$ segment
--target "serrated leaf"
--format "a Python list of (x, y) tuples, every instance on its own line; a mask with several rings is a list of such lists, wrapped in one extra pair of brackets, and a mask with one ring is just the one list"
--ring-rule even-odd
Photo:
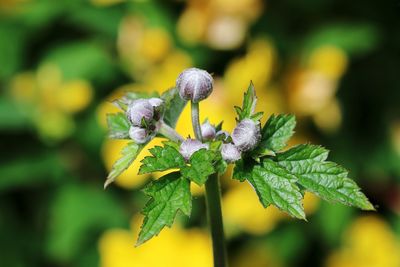
[(251, 118), (252, 114), (253, 115), (257, 100), (253, 83), (251, 81), (250, 84), (246, 92), (245, 91), (242, 107), (243, 108), (235, 107), (238, 117), (238, 121), (240, 121), (246, 118)]
[(179, 90), (176, 88), (172, 88), (167, 91), (163, 93), (161, 97), (164, 101), (165, 110), (164, 115), (164, 122), (170, 126), (170, 127), (175, 128), (176, 124), (177, 121), (187, 102), (187, 101), (182, 100), (180, 96), (179, 95)]
[(215, 173), (214, 164), (216, 156), (215, 157), (215, 152), (205, 149), (201, 149), (192, 154), (189, 162), (190, 164), (189, 166), (185, 166), (181, 168), (181, 172), (184, 177), (194, 182), (200, 186), (204, 184), (207, 180), (209, 175)]
[(265, 208), (272, 204), (281, 210), (297, 218), (305, 219), (305, 215), (302, 203), (303, 196), (300, 191), (296, 183), (297, 178), (285, 169), (280, 166), (275, 162), (269, 159), (265, 159), (261, 164), (254, 165), (250, 172), (244, 173), (245, 177), (253, 186), (262, 204)]
[(293, 135), (295, 126), (296, 125), (295, 116), (291, 114), (282, 114), (277, 116), (273, 115), (269, 118), (267, 122), (264, 126), (262, 130), (262, 139), (257, 149), (257, 152), (260, 153), (265, 150), (268, 150), (276, 152), (282, 149), (286, 146), (286, 143), (290, 138)]
[(163, 146), (165, 147), (157, 146), (154, 147), (149, 150), (152, 156), (148, 156), (144, 158), (141, 162), (142, 164), (139, 170), (139, 174), (152, 173), (150, 172), (162, 171), (179, 168), (185, 166), (185, 161), (181, 154), (173, 147), (168, 145)]
[(109, 132), (109, 138), (114, 139), (129, 139), (129, 132), (130, 124), (127, 118), (124, 113), (114, 113), (112, 114), (107, 114), (107, 121)]
[(241, 159), (235, 162), (235, 165), (233, 171), (232, 178), (238, 180), (242, 182), (245, 181), (251, 172), (256, 162), (251, 159), (247, 158)]
[(299, 145), (285, 152), (277, 154), (276, 159), (278, 164), (285, 168), (297, 177), (299, 184), (327, 201), (337, 202), (367, 210), (373, 210), (373, 207), (366, 197), (360, 190), (356, 183), (347, 177), (348, 173), (346, 169), (333, 162), (325, 161), (328, 155), (328, 151), (320, 146), (308, 145)]
[(179, 209), (187, 216), (190, 216), (192, 204), (190, 189), (190, 181), (181, 177), (180, 172), (174, 172), (169, 174), (168, 174), (157, 180), (152, 182), (143, 190), (145, 194), (151, 197), (142, 212), (145, 216), (136, 245), (142, 244), (154, 236), (158, 235), (165, 226), (171, 227), (173, 223), (176, 214)]
[(127, 144), (122, 150), (121, 155), (122, 153), (122, 157), (117, 160), (114, 164), (111, 171), (108, 176), (106, 181), (104, 185), (104, 189), (105, 188), (114, 181), (116, 177), (117, 177), (130, 166), (142, 149), (143, 149), (144, 145), (139, 145), (133, 142)]

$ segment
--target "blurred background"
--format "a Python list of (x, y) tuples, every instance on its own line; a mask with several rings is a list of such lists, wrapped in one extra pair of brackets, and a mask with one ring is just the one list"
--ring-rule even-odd
[[(146, 201), (139, 189), (153, 177), (136, 175), (139, 161), (147, 154), (142, 153), (132, 166), (104, 192), (103, 185), (108, 172), (126, 142), (106, 140), (105, 114), (117, 111), (109, 101), (129, 91), (160, 92), (175, 85), (176, 76), (185, 68), (195, 66), (208, 70), (215, 77), (215, 89), (211, 97), (201, 103), (201, 117), (216, 123), (223, 119), (225, 129), (231, 131), (234, 126), (234, 105), (239, 105), (250, 80), (254, 82), (259, 97), (258, 110), (265, 111), (264, 122), (271, 113), (295, 113), (299, 122), (291, 145), (304, 142), (320, 143), (331, 150), (330, 158), (348, 168), (350, 173), (377, 208), (377, 212), (365, 212), (335, 204), (325, 203), (312, 195), (307, 195), (304, 202), (309, 222), (292, 220), (272, 207), (264, 210), (249, 185), (230, 180), (229, 173), (223, 177), (223, 209), (231, 267), (296, 266), (355, 267), (400, 267), (400, 19), (399, 1), (365, 1), (325, 0), (321, 1), (203, 0), (174, 1), (78, 0), (0, 0), (0, 265), (6, 267), (40, 266), (163, 267), (211, 266), (211, 250), (202, 189), (193, 187), (194, 207), (190, 220), (178, 216), (176, 225), (139, 248), (133, 248), (142, 218), (139, 211)], [(189, 113), (186, 108), (176, 127), (184, 135), (192, 134)], [(150, 145), (160, 144), (156, 138)]]

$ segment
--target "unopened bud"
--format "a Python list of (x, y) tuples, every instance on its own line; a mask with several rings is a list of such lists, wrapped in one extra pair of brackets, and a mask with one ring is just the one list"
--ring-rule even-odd
[(132, 102), (128, 107), (126, 113), (128, 119), (131, 123), (132, 125), (137, 126), (141, 126), (142, 120), (143, 118), (146, 122), (150, 122), (153, 118), (154, 114), (154, 109), (153, 107), (147, 99), (137, 99)]
[(207, 149), (208, 149), (208, 144), (204, 144), (199, 141), (195, 139), (187, 138), (189, 139), (187, 139), (181, 143), (179, 151), (186, 161), (188, 161), (193, 154), (194, 153), (199, 150), (204, 148)]
[(250, 119), (245, 119), (240, 122), (237, 125), (233, 131), (232, 135), (232, 139), (237, 148), (241, 151), (248, 151), (254, 149), (260, 140), (261, 138), (260, 127), (257, 123)]
[(134, 126), (131, 126), (129, 130), (129, 135), (132, 140), (136, 143), (138, 144), (142, 144), (147, 142), (152, 138), (151, 134), (150, 136), (146, 130), (146, 129)]
[(183, 71), (178, 77), (176, 82), (176, 86), (179, 90), (180, 97), (185, 100), (189, 100), (196, 103), (208, 97), (211, 93), (213, 89), (213, 79), (211, 75), (206, 71), (196, 68), (190, 68)]
[(234, 145), (230, 143), (226, 143), (228, 144), (222, 144), (221, 151), (222, 158), (227, 162), (230, 163), (234, 162), (240, 159), (241, 158), (241, 154), (237, 147)]
[(162, 99), (158, 98), (154, 98), (156, 97), (148, 99), (149, 103), (154, 107), (158, 107), (164, 104), (162, 103), (164, 102)]
[(201, 125), (201, 130), (202, 136), (204, 140), (211, 140), (215, 138), (216, 132), (215, 127), (214, 127), (210, 124), (208, 120), (206, 122)]

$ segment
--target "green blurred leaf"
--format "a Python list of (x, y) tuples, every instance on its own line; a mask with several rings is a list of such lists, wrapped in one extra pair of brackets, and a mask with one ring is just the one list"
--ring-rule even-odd
[(179, 90), (176, 88), (172, 88), (162, 94), (161, 98), (163, 99), (165, 103), (165, 107), (164, 120), (167, 124), (173, 128), (175, 128), (176, 124), (177, 121), (181, 113), (186, 105), (187, 101), (182, 100), (180, 96), (179, 95)]
[(185, 161), (181, 154), (173, 147), (168, 145), (163, 146), (165, 147), (157, 146), (149, 150), (152, 156), (148, 156), (144, 158), (141, 162), (142, 164), (139, 170), (139, 174), (152, 173), (150, 172), (162, 171), (179, 168), (185, 166)]
[(182, 177), (179, 172), (174, 172), (164, 176), (158, 180), (151, 182), (144, 190), (145, 194), (151, 197), (143, 210), (145, 217), (136, 245), (139, 245), (143, 243), (159, 233), (165, 226), (171, 227), (173, 223), (176, 214), (179, 209), (187, 216), (190, 216), (192, 204), (189, 180)]
[(104, 185), (104, 189), (105, 188), (114, 181), (117, 176), (118, 176), (130, 166), (136, 158), (139, 153), (143, 149), (144, 145), (139, 145), (133, 142), (132, 142), (125, 146), (122, 150), (122, 157), (117, 160), (114, 164), (111, 171), (108, 176), (106, 181)]
[(107, 121), (109, 132), (109, 138), (114, 139), (129, 139), (129, 134), (130, 124), (125, 114), (123, 113), (114, 113), (112, 114), (107, 114)]

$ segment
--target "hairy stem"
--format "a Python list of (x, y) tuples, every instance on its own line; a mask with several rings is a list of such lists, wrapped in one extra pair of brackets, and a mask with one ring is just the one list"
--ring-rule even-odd
[[(218, 173), (213, 174), (209, 176), (209, 177), (205, 184), (206, 194), (207, 213), (211, 234), (212, 243), (213, 249), (214, 267), (227, 267), (227, 256), (224, 235), (222, 215), (221, 204), (221, 197), (219, 180)], [(199, 104), (191, 102), (191, 108), (192, 124), (196, 139), (203, 141), (199, 119)]]
[(226, 248), (224, 236), (223, 224), (221, 206), (221, 197), (219, 180), (218, 173), (217, 173), (210, 176), (207, 181), (205, 185), (206, 191), (206, 199), (208, 218), (209, 223), (211, 232), (212, 243), (213, 247), (214, 267), (228, 267)]
[(172, 128), (163, 121), (161, 119), (158, 123), (158, 133), (171, 140), (175, 142), (181, 142), (185, 139), (183, 137)]
[(201, 128), (199, 118), (199, 103), (195, 103), (191, 102), (191, 111), (192, 123), (195, 136), (197, 140), (203, 141), (202, 135), (201, 132)]

